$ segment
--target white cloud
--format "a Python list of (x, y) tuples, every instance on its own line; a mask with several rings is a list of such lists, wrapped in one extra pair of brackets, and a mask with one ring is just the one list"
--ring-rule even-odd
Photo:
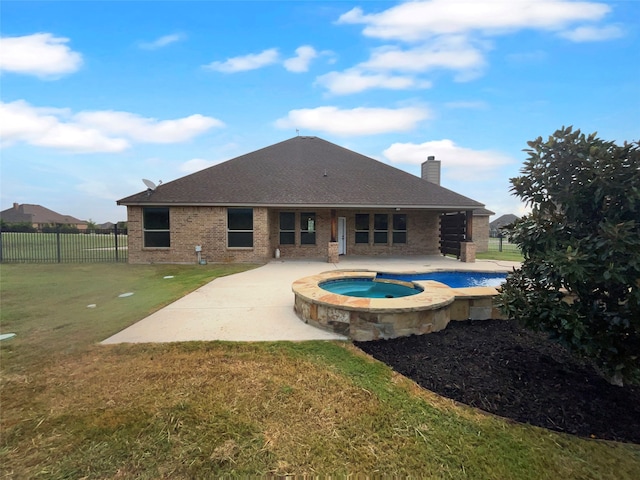
[(49, 33), (38, 33), (32, 35), (17, 37), (6, 37), (0, 38), (0, 50), (2, 54), (0, 58), (0, 71), (5, 71), (37, 76), (43, 78), (57, 78), (62, 75), (72, 73), (78, 70), (82, 63), (82, 55), (73, 51), (65, 44), (69, 42), (69, 38), (55, 37)]
[(310, 62), (319, 55), (312, 46), (304, 45), (296, 49), (296, 56), (285, 60), (283, 64), (286, 70), (297, 73), (308, 71)]
[(138, 141), (149, 143), (175, 143), (188, 140), (214, 127), (223, 127), (224, 123), (217, 119), (197, 114), (174, 120), (166, 120), (162, 121), (152, 118), (146, 118), (132, 113), (117, 111), (96, 111), (92, 112), (81, 112), (75, 115), (74, 119), (82, 124), (92, 126), (110, 134), (122, 135)]
[(337, 95), (343, 95), (356, 93), (371, 89), (380, 88), (395, 90), (400, 90), (414, 88), (431, 88), (431, 82), (420, 81), (410, 76), (397, 76), (384, 73), (368, 73), (357, 68), (353, 68), (342, 72), (331, 72), (318, 77), (315, 82), (323, 86), (331, 93)]
[(397, 47), (384, 47), (373, 50), (372, 54), (369, 60), (361, 64), (362, 67), (377, 70), (393, 70), (417, 72), (421, 72), (437, 68), (445, 68), (455, 70), (479, 69), (485, 64), (482, 52), (470, 45), (463, 37), (457, 36), (440, 37), (434, 42), (415, 48), (404, 50)]
[(186, 38), (184, 34), (175, 33), (177, 34), (172, 34), (163, 36), (151, 42), (141, 42), (139, 45), (140, 48), (148, 50), (155, 50), (169, 45), (183, 40)]
[(120, 152), (130, 147), (129, 142), (121, 138), (112, 138), (95, 129), (78, 124), (65, 122), (66, 110), (41, 108), (33, 107), (22, 100), (9, 103), (0, 103), (0, 131), (2, 131), (2, 146), (9, 146), (16, 143), (22, 142), (42, 147), (46, 147), (80, 153), (107, 152)]
[(594, 21), (602, 19), (611, 9), (607, 4), (590, 1), (541, 0), (482, 1), (454, 2), (447, 0), (430, 0), (403, 3), (376, 14), (365, 14), (361, 8), (357, 7), (339, 17), (338, 23), (347, 24), (365, 24), (363, 32), (366, 36), (387, 39), (395, 39), (405, 41), (414, 41), (441, 35), (480, 32), (491, 35), (504, 33), (522, 29), (557, 30), (565, 28), (570, 24), (583, 21)]
[(377, 134), (412, 130), (421, 121), (430, 117), (430, 112), (424, 108), (411, 107), (395, 109), (377, 108), (357, 108), (349, 110), (345, 110), (332, 106), (325, 106), (312, 109), (291, 110), (287, 117), (277, 120), (275, 124), (277, 128), (298, 128), (326, 132), (337, 135), (346, 136), (372, 135)]
[[(324, 85), (333, 93), (352, 93), (370, 88), (398, 88), (398, 73), (422, 74), (437, 69), (453, 71), (455, 81), (464, 82), (478, 78), (487, 67), (486, 52), (494, 46), (488, 42), (491, 37), (510, 34), (522, 30), (534, 30), (555, 33), (573, 41), (597, 41), (622, 36), (622, 30), (614, 26), (597, 27), (592, 24), (602, 20), (611, 10), (610, 5), (597, 1), (551, 0), (525, 0), (491, 1), (414, 0), (402, 3), (376, 13), (367, 13), (360, 7), (353, 8), (339, 17), (337, 24), (362, 24), (364, 35), (393, 42), (412, 42), (410, 49), (406, 44), (388, 45), (373, 49), (369, 59), (340, 74), (333, 72), (319, 78), (319, 83)], [(394, 83), (374, 75), (382, 72), (395, 72)], [(354, 78), (356, 84), (350, 88), (345, 85), (354, 70), (360, 74)], [(411, 83), (404, 79), (406, 89)]]
[(622, 37), (624, 34), (623, 30), (619, 27), (614, 25), (609, 25), (601, 27), (593, 26), (581, 26), (569, 31), (561, 32), (560, 36), (574, 42), (582, 42), (603, 41)]
[(131, 141), (151, 143), (175, 143), (188, 140), (214, 127), (220, 127), (225, 124), (216, 119), (198, 114), (175, 120), (160, 121), (125, 112), (102, 111), (82, 112), (74, 115), (67, 109), (59, 109), (35, 107), (22, 100), (9, 103), (0, 103), (0, 130), (2, 134), (2, 146), (6, 147), (17, 143), (21, 143), (78, 153), (119, 152), (131, 147)]
[(187, 161), (180, 165), (179, 170), (186, 173), (193, 173), (202, 170), (211, 166), (216, 162), (212, 161), (199, 158), (195, 158)]
[(498, 168), (516, 162), (508, 156), (499, 152), (490, 150), (473, 150), (456, 145), (452, 140), (444, 139), (443, 140), (431, 141), (420, 144), (408, 143), (395, 143), (383, 152), (384, 156), (393, 163), (420, 165), (430, 156), (435, 156), (436, 160), (440, 160), (443, 173), (460, 180), (467, 180), (471, 181), (483, 179)]
[(467, 39), (461, 36), (444, 36), (418, 47), (406, 49), (395, 46), (386, 46), (373, 49), (369, 59), (343, 72), (331, 72), (317, 78), (317, 83), (327, 88), (330, 93), (340, 95), (355, 93), (374, 88), (381, 88), (397, 90), (415, 88), (431, 88), (432, 82), (405, 75), (394, 75), (387, 72), (398, 72), (416, 74), (422, 73), (435, 69), (445, 69), (457, 71), (455, 79), (459, 81), (467, 81), (477, 77), (483, 70), (486, 63), (482, 52), (470, 44)]
[(215, 61), (205, 66), (205, 68), (225, 73), (232, 73), (253, 70), (261, 68), (278, 62), (279, 58), (279, 54), (277, 48), (272, 48), (263, 51), (257, 54), (251, 54), (230, 58), (223, 62)]

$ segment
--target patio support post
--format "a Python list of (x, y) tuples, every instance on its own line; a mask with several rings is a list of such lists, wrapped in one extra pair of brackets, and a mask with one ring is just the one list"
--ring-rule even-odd
[(328, 263), (339, 263), (339, 249), (337, 239), (337, 213), (336, 209), (331, 209), (330, 241), (328, 244), (328, 252), (327, 259)]
[(476, 246), (473, 242), (473, 211), (468, 210), (465, 212), (466, 216), (466, 221), (465, 242), (461, 242), (460, 247), (460, 262), (466, 262), (473, 263), (476, 259)]
[(331, 209), (331, 242), (337, 242), (337, 213), (336, 209)]

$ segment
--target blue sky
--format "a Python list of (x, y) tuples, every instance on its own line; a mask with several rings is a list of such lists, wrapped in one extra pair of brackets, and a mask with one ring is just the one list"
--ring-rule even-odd
[(509, 178), (517, 176), (526, 156), (527, 141), (547, 136), (566, 124), (617, 142), (640, 140), (640, 1), (498, 0), (434, 0), (419, 2), (338, 1), (234, 2), (204, 1), (93, 1), (4, 1), (0, 6), (0, 56), (1, 210), (11, 207), (13, 202), (39, 204), (64, 214), (98, 222), (126, 220), (126, 208), (116, 206), (116, 200), (145, 189), (141, 179), (164, 182), (300, 134), (317, 136), (419, 176), (420, 165), (430, 154), (442, 161), (442, 185), (484, 203), (498, 214), (523, 212), (523, 206), (509, 192)]

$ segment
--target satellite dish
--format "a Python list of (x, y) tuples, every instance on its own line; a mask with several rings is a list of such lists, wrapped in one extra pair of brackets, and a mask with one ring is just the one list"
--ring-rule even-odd
[(142, 179), (143, 182), (150, 190), (154, 191), (156, 188), (156, 184), (153, 182), (147, 179)]

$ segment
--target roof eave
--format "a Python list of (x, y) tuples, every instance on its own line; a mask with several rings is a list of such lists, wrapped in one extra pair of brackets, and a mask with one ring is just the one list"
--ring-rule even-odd
[(187, 207), (253, 207), (276, 208), (313, 208), (342, 209), (349, 208), (353, 209), (362, 208), (392, 209), (453, 211), (474, 210), (486, 206), (480, 203), (452, 205), (406, 204), (368, 204), (364, 203), (352, 204), (341, 203), (337, 204), (303, 203), (296, 204), (288, 203), (262, 203), (240, 202), (212, 202), (200, 203), (188, 202), (134, 201), (128, 202), (118, 201), (117, 204), (123, 206), (164, 206)]

